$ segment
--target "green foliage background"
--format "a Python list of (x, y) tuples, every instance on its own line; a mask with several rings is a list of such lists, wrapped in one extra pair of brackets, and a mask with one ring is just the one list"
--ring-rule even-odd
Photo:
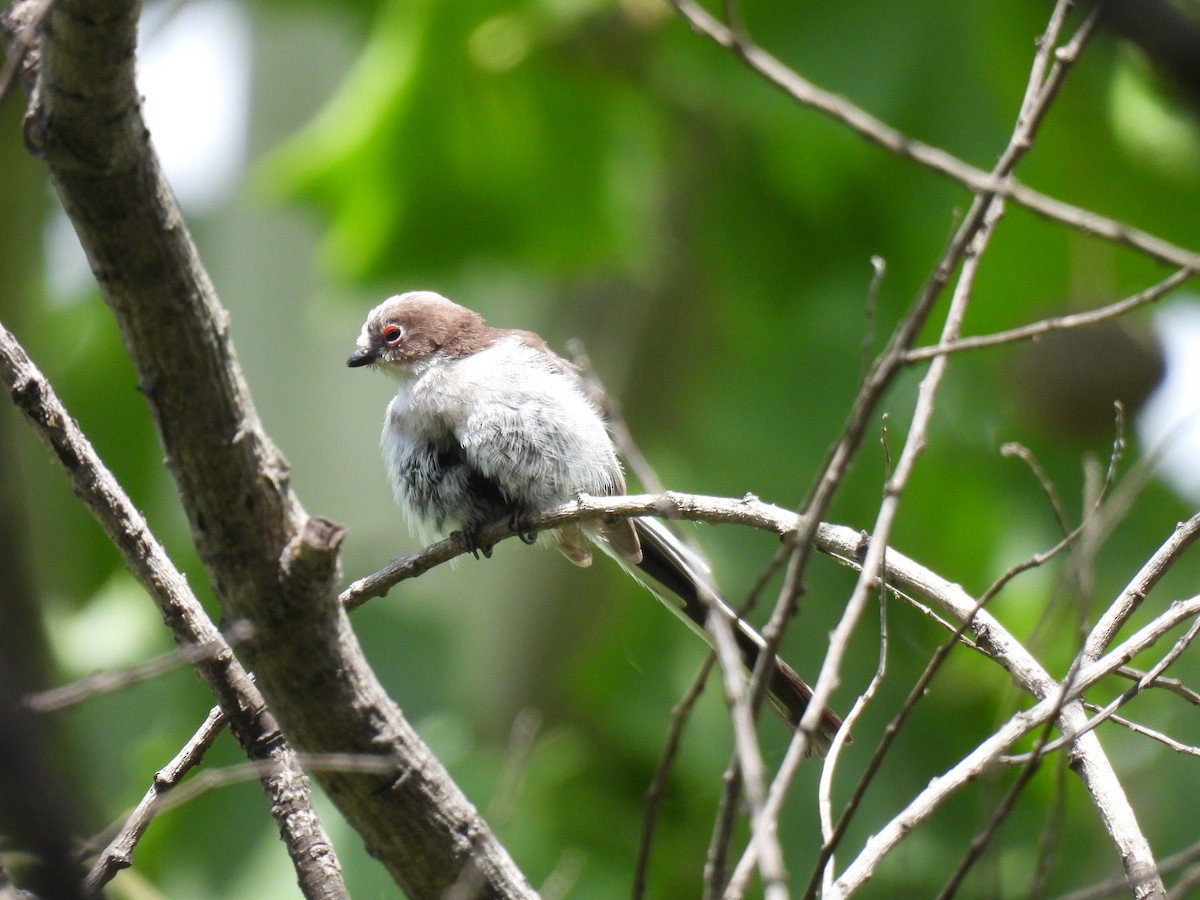
[[(798, 505), (842, 423), (865, 363), (917, 293), (970, 197), (963, 188), (889, 155), (772, 89), (653, 0), (532, 0), (252, 5), (255, 63), (250, 164), (233, 200), (190, 222), (225, 303), (261, 415), (293, 465), (293, 485), (308, 509), (348, 524), (347, 581), (418, 545), (404, 530), (377, 458), (377, 433), (390, 384), (343, 366), (366, 310), (389, 293), (435, 288), (501, 324), (537, 329), (559, 348), (578, 336), (662, 480), (673, 489)], [(674, 704), (702, 659), (702, 647), (612, 566), (582, 571), (511, 541), (488, 560), (435, 571), (355, 613), (361, 639), (385, 683), (478, 806), (488, 809), (512, 760), (507, 735), (520, 710), (538, 710), (542, 727), (496, 828), (534, 884), (573, 875), (570, 897), (608, 898), (628, 893), (643, 801)], [(987, 169), (1007, 142), (1047, 3), (751, 3), (743, 6), (752, 35), (791, 66), (907, 133)], [(1026, 467), (998, 453), (1004, 441), (1024, 441), (1047, 467), (1073, 517), (1082, 509), (1084, 458), (1108, 459), (1112, 427), (1082, 431), (1025, 415), (1047, 388), (1021, 349), (956, 358), (894, 545), (973, 592), (1060, 536), (1045, 498)], [(38, 240), (52, 207), (43, 172), (23, 155), (14, 102), (2, 112), (1, 309), (200, 592), (208, 591), (118, 334), (98, 295), (50, 296)], [(1072, 74), (1019, 177), (1041, 190), (1196, 248), (1200, 173), (1194, 120), (1157, 87), (1130, 48), (1101, 33)], [(14, 413), (2, 413), (6, 500), (46, 624), (55, 682), (169, 648), (155, 614)], [(157, 821), (113, 897), (286, 897), (295, 883), (256, 784), (211, 792)], [(966, 331), (987, 333), (1133, 293), (1165, 273), (1135, 254), (1010, 209), (984, 265)], [(86, 823), (96, 830), (128, 808), (203, 718), (211, 699), (188, 672), (179, 672), (58, 715)], [(961, 652), (938, 678), (869, 796), (846, 845), (854, 846), (1022, 702), (996, 668)], [(1038, 835), (1064, 805), (1048, 883), (1055, 893), (1119, 871), (1102, 825), (1076, 780), (1044, 765), (968, 885), (970, 896), (1023, 894), (1037, 863)], [(695, 897), (730, 743), (715, 684), (690, 727), (666, 797), (650, 875), (651, 897)], [(1002, 772), (957, 798), (888, 860), (867, 894), (935, 892), (1010, 782)], [(1158, 853), (1166, 855), (1196, 841), (1195, 810), (1174, 800), (1195, 766), (1112, 727), (1102, 733)], [(1060, 672), (1072, 655), (1080, 608), (1057, 563), (1017, 579), (992, 609)], [(1163, 486), (1151, 482), (1097, 560), (1094, 602), (1110, 599), (1189, 509)], [(942, 635), (924, 617), (892, 604), (888, 684), (858, 729), (844, 771), (856, 771)], [(834, 562), (816, 559), (784, 654), (811, 678), (854, 579)], [(741, 598), (776, 548), (763, 534), (696, 528), (727, 593)], [(855, 528), (871, 526), (887, 471), (879, 421), (830, 516)], [(819, 844), (813, 801), (818, 768), (802, 768), (782, 832), (791, 871), (806, 874)], [(355, 897), (392, 896), (394, 888), (329, 808), (325, 809)], [(892, 454), (901, 447), (921, 368), (900, 379), (881, 408)], [(876, 627), (860, 633), (836, 703), (844, 709), (876, 668)], [(1200, 727), (1184, 705), (1149, 697), (1143, 708), (1180, 740), (1200, 741)], [(1198, 565), (1185, 560), (1148, 606), (1194, 591)], [(873, 313), (867, 313), (872, 255), (887, 261)], [(787, 735), (765, 723), (768, 758), (780, 758)], [(210, 765), (237, 762), (237, 747), (224, 739)], [(1177, 675), (1196, 683), (1197, 663), (1185, 658)], [(1131, 440), (1123, 472), (1145, 451)]]

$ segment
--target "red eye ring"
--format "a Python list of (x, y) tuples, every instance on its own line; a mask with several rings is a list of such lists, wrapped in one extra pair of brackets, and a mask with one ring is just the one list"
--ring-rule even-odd
[(385, 344), (390, 347), (394, 347), (403, 341), (405, 334), (405, 330), (399, 325), (395, 323), (390, 323), (383, 328), (382, 333), (382, 337)]

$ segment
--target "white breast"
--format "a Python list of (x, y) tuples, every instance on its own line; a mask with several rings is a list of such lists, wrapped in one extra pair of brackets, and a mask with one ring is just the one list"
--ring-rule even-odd
[(412, 463), (413, 454), (427, 452), (428, 446), (454, 441), (473, 470), (496, 483), (520, 505), (535, 509), (572, 499), (577, 493), (605, 494), (623, 491), (623, 477), (613, 447), (599, 414), (574, 374), (556, 367), (543, 353), (512, 336), (463, 359), (432, 359), (409, 381), (403, 384), (390, 405), (383, 435), (384, 457), (400, 501), (399, 473)]

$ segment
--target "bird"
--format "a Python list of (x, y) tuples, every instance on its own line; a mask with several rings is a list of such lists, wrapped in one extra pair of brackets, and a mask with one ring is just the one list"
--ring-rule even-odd
[[(578, 368), (552, 351), (542, 338), (530, 331), (489, 326), (481, 315), (433, 291), (417, 290), (392, 296), (370, 310), (346, 365), (353, 368), (371, 367), (394, 377), (399, 387), (387, 407), (381, 439), (382, 457), (397, 501), (416, 536), (428, 543), (455, 525), (469, 549), (489, 556), (491, 548), (478, 545), (482, 527), (505, 520), (530, 544), (535, 536), (521, 532), (521, 523), (534, 513), (586, 495), (611, 496), (626, 493), (623, 469), (602, 413), (591, 398)], [(766, 644), (761, 635), (731, 609), (702, 560), (661, 522), (649, 516), (569, 523), (540, 536), (578, 567), (591, 566), (594, 546), (611, 556), (711, 645), (708, 617), (716, 613), (728, 619), (745, 666), (751, 671)], [(790, 727), (796, 728), (812, 697), (812, 690), (787, 663), (776, 655), (768, 687), (770, 703)], [(810, 742), (810, 755), (825, 755), (842, 720), (827, 707)]]

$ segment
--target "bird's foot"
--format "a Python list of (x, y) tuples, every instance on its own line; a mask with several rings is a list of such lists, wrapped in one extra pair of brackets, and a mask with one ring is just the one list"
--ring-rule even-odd
[(494, 543), (485, 543), (480, 536), (480, 529), (475, 527), (469, 528), (465, 527), (451, 533), (451, 537), (457, 539), (474, 558), (479, 559), (481, 554), (485, 558), (491, 558)]
[(508, 524), (511, 530), (518, 536), (521, 541), (527, 545), (533, 545), (537, 539), (537, 533), (530, 529), (529, 520), (529, 516), (515, 510), (510, 516)]

